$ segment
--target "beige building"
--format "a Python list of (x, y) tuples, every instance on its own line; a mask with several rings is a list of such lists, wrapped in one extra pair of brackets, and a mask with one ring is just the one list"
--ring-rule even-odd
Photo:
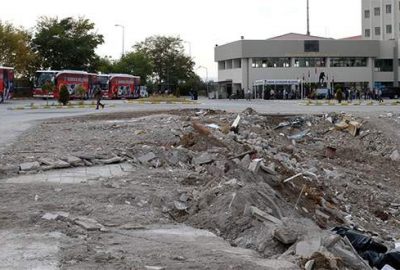
[[(397, 39), (400, 29), (398, 18), (400, 17), (399, 0), (362, 0), (362, 23), (363, 35), (342, 39), (335, 39), (291, 33), (264, 40), (249, 40), (243, 39), (215, 47), (215, 60), (218, 65), (218, 89), (215, 93), (211, 93), (211, 97), (224, 98), (229, 96), (251, 91), (256, 97), (265, 98), (265, 89), (272, 89), (281, 95), (289, 92), (300, 98), (304, 93), (305, 88), (328, 88), (332, 89), (336, 87), (365, 89), (386, 86), (397, 86), (399, 78), (399, 49)], [(325, 74), (323, 82), (319, 78)]]

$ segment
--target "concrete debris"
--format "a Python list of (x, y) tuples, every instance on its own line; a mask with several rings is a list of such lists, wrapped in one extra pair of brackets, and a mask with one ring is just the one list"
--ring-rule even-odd
[(122, 158), (117, 156), (109, 159), (103, 160), (102, 159), (103, 164), (113, 164), (120, 163), (122, 160)]
[(64, 161), (65, 161), (71, 165), (72, 166), (79, 166), (84, 163), (82, 161), (80, 158), (73, 156), (69, 156), (64, 159)]
[(204, 154), (203, 152), (200, 156), (193, 158), (193, 161), (192, 161), (194, 165), (203, 165), (207, 164), (212, 163), (215, 159), (214, 155), (210, 154), (206, 152)]
[(26, 162), (28, 163), (23, 163), (19, 166), (21, 171), (31, 171), (40, 169), (40, 163), (38, 162)]
[(104, 231), (105, 229), (105, 227), (101, 224), (95, 220), (87, 217), (78, 217), (72, 220), (77, 225), (89, 231)]
[(274, 238), (286, 245), (289, 245), (294, 243), (297, 241), (298, 237), (295, 231), (291, 230), (290, 228), (284, 227), (282, 226), (275, 230), (273, 236), (274, 234)]
[(145, 270), (165, 270), (165, 268), (164, 267), (156, 266), (145, 266)]
[(236, 133), (236, 135), (239, 131), (239, 125), (241, 118), (239, 114), (235, 119), (231, 126), (230, 130)]
[(156, 155), (152, 152), (150, 152), (144, 155), (139, 157), (138, 159), (140, 163), (145, 164), (146, 164), (152, 160), (156, 158)]
[(396, 150), (390, 155), (390, 159), (393, 161), (400, 161), (400, 154), (398, 150)]
[(251, 206), (250, 208), (249, 206), (249, 210), (251, 214), (251, 215), (255, 217), (261, 221), (266, 221), (271, 222), (277, 225), (283, 225), (283, 222), (279, 219), (271, 215), (269, 215), (273, 213), (272, 209), (268, 209), (268, 212), (270, 213), (267, 213), (257, 208), (258, 207)]
[(291, 140), (302, 140), (305, 136), (309, 134), (311, 130), (309, 129), (307, 129), (303, 131), (294, 135), (288, 136), (288, 139)]
[(254, 173), (258, 173), (259, 170), (261, 165), (262, 159), (254, 159), (254, 161), (253, 159), (249, 165), (248, 169), (252, 172)]

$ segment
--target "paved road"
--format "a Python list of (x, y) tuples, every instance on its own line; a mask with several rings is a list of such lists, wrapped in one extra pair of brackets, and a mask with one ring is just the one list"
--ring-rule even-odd
[(9, 110), (9, 108), (15, 108), (35, 102), (35, 104), (43, 104), (46, 102), (39, 100), (14, 100), (10, 101), (6, 104), (0, 104), (0, 151), (15, 138), (30, 127), (39, 121), (51, 118), (100, 113), (135, 111), (166, 110), (175, 109), (192, 108), (207, 109), (205, 108), (225, 110), (232, 112), (239, 112), (249, 107), (251, 107), (257, 111), (262, 113), (279, 114), (312, 114), (328, 112), (344, 112), (367, 115), (373, 115), (391, 112), (400, 113), (400, 106), (307, 106), (301, 105), (299, 101), (274, 101), (254, 100), (250, 101), (240, 100), (216, 100), (200, 99), (199, 104), (193, 105), (143, 104), (128, 104), (123, 101), (106, 101), (107, 104), (114, 104), (116, 107), (109, 107), (104, 110), (98, 111), (89, 108), (83, 109), (48, 109), (44, 110), (40, 109), (34, 110)]

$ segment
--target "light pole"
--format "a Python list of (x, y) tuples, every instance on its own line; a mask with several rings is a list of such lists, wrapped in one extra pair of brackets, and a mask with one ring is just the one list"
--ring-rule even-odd
[(191, 42), (189, 41), (183, 41), (183, 42), (188, 44), (189, 48), (189, 56), (192, 57), (192, 53)]
[(122, 58), (125, 54), (125, 27), (124, 25), (116, 24), (115, 23), (115, 27), (121, 27), (122, 29)]
[(206, 88), (207, 98), (208, 96), (209, 89), (208, 80), (208, 68), (204, 66), (199, 66), (198, 69), (202, 68), (205, 69), (206, 73)]

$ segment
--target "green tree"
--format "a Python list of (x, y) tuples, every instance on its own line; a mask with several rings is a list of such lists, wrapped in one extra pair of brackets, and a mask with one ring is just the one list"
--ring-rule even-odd
[(113, 73), (117, 71), (114, 71), (115, 67), (114, 63), (106, 56), (107, 57), (101, 57), (97, 56), (92, 67), (92, 68), (93, 69), (88, 71), (94, 72), (109, 73)]
[(151, 76), (153, 72), (153, 65), (151, 59), (147, 55), (140, 51), (134, 52), (129, 52), (118, 61), (115, 64), (113, 70), (118, 73), (122, 73), (131, 74), (136, 76), (140, 76), (142, 85), (145, 85)]
[(194, 72), (193, 69), (195, 64), (191, 57), (186, 56), (184, 52), (183, 40), (178, 37), (168, 36), (152, 36), (139, 43), (134, 46), (134, 52), (140, 53), (148, 58), (153, 68), (152, 76), (156, 84), (161, 88), (167, 88), (171, 90), (175, 90), (180, 81), (186, 81), (193, 76)]
[(29, 33), (24, 29), (13, 26), (12, 24), (0, 22), (0, 65), (14, 67), (17, 73), (23, 76), (28, 77), (33, 74), (36, 68), (37, 62), (37, 58), (31, 49), (31, 37)]
[(104, 42), (103, 36), (96, 32), (94, 23), (84, 18), (80, 18), (76, 19), (69, 17), (62, 19), (45, 17), (41, 17), (38, 22), (35, 28), (35, 34), (32, 42), (34, 50), (38, 53), (40, 62), (42, 68), (59, 69), (69, 69), (92, 70), (95, 63), (98, 57), (95, 53), (95, 49)]

